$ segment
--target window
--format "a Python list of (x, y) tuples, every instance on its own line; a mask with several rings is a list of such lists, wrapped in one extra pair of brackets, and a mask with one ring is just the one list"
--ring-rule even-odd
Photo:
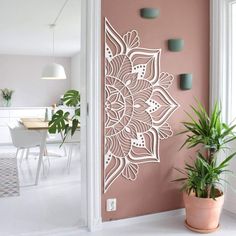
[(231, 26), (231, 30), (230, 28), (231, 34), (231, 51), (231, 72), (230, 70), (231, 78), (231, 85), (232, 85), (231, 89), (232, 95), (231, 100), (231, 116), (233, 120), (236, 116), (236, 3), (233, 3), (232, 6), (232, 11)]

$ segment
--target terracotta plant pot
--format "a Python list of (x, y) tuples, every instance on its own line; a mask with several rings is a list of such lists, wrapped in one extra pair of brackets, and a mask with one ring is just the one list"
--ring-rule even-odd
[(224, 195), (219, 193), (219, 197), (218, 197), (214, 200), (210, 198), (199, 198), (194, 196), (196, 195), (192, 194), (188, 195), (184, 192), (184, 201), (186, 212), (186, 226), (192, 230), (195, 231), (204, 233), (213, 232), (219, 228), (219, 222), (222, 209), (224, 202)]

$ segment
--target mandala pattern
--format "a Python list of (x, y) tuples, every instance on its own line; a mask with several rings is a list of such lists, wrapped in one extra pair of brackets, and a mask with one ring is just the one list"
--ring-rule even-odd
[(116, 32), (107, 19), (105, 19), (105, 152), (104, 167), (105, 171), (104, 182), (105, 193), (115, 180), (121, 176), (132, 181), (136, 180), (138, 173), (140, 164), (145, 163), (154, 163), (160, 161), (159, 150), (160, 141), (169, 138), (173, 134), (171, 128), (167, 122), (170, 117), (179, 106), (167, 91), (171, 85), (174, 78), (171, 74), (160, 71), (160, 63), (161, 49), (146, 49), (140, 47), (140, 39), (137, 31), (133, 30), (122, 36)]

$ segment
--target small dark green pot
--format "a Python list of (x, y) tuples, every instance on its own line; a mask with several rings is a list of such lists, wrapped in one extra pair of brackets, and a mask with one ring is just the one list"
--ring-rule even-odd
[(141, 17), (148, 19), (153, 19), (157, 18), (160, 14), (160, 13), (159, 9), (155, 8), (142, 8), (141, 10), (140, 8), (140, 13)]
[(187, 74), (187, 73), (185, 74), (181, 74), (180, 77), (180, 86), (181, 90), (188, 90), (192, 89), (192, 83), (193, 75), (191, 74)]
[(170, 51), (177, 52), (182, 51), (184, 47), (184, 40), (182, 39), (169, 39), (168, 42), (168, 48)]

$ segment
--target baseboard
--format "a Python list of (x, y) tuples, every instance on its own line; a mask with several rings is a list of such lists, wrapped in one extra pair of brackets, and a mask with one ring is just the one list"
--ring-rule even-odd
[(179, 209), (165, 212), (158, 213), (142, 216), (135, 217), (126, 219), (117, 220), (113, 221), (103, 222), (102, 227), (104, 229), (116, 227), (119, 227), (133, 224), (137, 224), (141, 223), (157, 221), (163, 219), (176, 216), (180, 216), (184, 215), (185, 212), (183, 208)]

